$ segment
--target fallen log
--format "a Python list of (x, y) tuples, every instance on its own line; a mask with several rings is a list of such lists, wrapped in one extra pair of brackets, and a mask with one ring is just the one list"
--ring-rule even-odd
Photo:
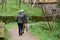
[[(30, 20), (35, 22), (40, 21), (53, 21), (54, 20), (53, 17), (55, 16), (51, 15), (52, 16), (46, 15), (48, 16), (32, 16), (29, 18)], [(56, 15), (55, 17), (56, 19), (60, 19), (60, 15)]]

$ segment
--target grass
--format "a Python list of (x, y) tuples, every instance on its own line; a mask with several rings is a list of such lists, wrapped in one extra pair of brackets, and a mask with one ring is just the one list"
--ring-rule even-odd
[[(18, 12), (20, 9), (24, 9), (25, 13), (29, 16), (31, 15), (35, 16), (35, 15), (37, 16), (40, 15), (38, 16), (42, 15), (42, 12), (40, 8), (35, 7), (31, 8), (33, 7), (29, 7), (29, 5), (25, 3), (21, 3), (20, 8), (19, 8), (17, 4), (16, 6), (16, 0), (7, 0), (6, 10), (3, 9), (2, 10), (0, 5), (0, 9), (0, 16), (16, 16)], [(4, 6), (4, 8), (5, 8), (5, 7)], [(37, 12), (37, 10), (38, 10), (38, 11)]]
[[(38, 23), (32, 26), (34, 27), (32, 29), (31, 27), (29, 28), (30, 32), (33, 32), (31, 33), (37, 35), (40, 39), (41, 40), (58, 40), (57, 35), (56, 37), (57, 33), (56, 31), (52, 32), (48, 30), (44, 30), (43, 26), (44, 27), (48, 28), (46, 27), (48, 26), (46, 22), (40, 22)], [(58, 28), (57, 24), (55, 24), (57, 27)]]
[(4, 36), (4, 40), (8, 40), (8, 36), (7, 33), (8, 31), (5, 27)]
[[(15, 22), (11, 22), (5, 25), (5, 31), (4, 40), (8, 40), (8, 34), (7, 36), (8, 29), (14, 26), (17, 26), (17, 23)], [(12, 24), (13, 24), (13, 25), (12, 26)]]
[(5, 28), (8, 29), (14, 26), (17, 26), (17, 23), (15, 22), (11, 22), (7, 24), (6, 23)]
[[(57, 32), (56, 31), (52, 32), (48, 30), (44, 30), (44, 28), (43, 27), (45, 27), (45, 28), (50, 28), (48, 27), (47, 22), (38, 22), (35, 25), (32, 25), (32, 28), (30, 27), (29, 30), (32, 34), (37, 35), (40, 38), (40, 40), (57, 40), (58, 38), (56, 36), (57, 35)], [(5, 25), (5, 28), (8, 30), (10, 28), (14, 26), (17, 26), (17, 23), (16, 22), (11, 22)], [(58, 22), (57, 23), (54, 23), (54, 24), (51, 22), (50, 23), (52, 23), (53, 25), (56, 26), (56, 29), (57, 31), (60, 30), (60, 27), (57, 26), (60, 25)], [(7, 37), (7, 34), (5, 35), (5, 39), (9, 37)], [(13, 24), (13, 25), (12, 24)], [(58, 29), (58, 30), (57, 29)]]

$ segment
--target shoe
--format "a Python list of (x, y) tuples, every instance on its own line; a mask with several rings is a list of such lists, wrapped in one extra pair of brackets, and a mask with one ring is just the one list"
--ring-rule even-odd
[(21, 35), (22, 37), (22, 32)]
[(20, 37), (20, 34), (19, 35)]
[(19, 36), (22, 36), (22, 33), (20, 33)]
[(24, 34), (24, 32), (21, 33)]

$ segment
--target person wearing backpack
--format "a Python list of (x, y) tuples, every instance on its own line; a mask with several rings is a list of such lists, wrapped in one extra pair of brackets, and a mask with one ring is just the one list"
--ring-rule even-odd
[(25, 14), (24, 11), (25, 10), (21, 10), (18, 12), (17, 19), (18, 26), (19, 32), (19, 37), (21, 34), (21, 37), (24, 32), (24, 31), (25, 26), (23, 25), (27, 23), (27, 19)]

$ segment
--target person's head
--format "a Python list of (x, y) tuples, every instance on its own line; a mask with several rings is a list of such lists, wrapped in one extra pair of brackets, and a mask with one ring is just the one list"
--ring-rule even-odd
[(18, 14), (20, 14), (24, 13), (24, 10), (19, 10)]

